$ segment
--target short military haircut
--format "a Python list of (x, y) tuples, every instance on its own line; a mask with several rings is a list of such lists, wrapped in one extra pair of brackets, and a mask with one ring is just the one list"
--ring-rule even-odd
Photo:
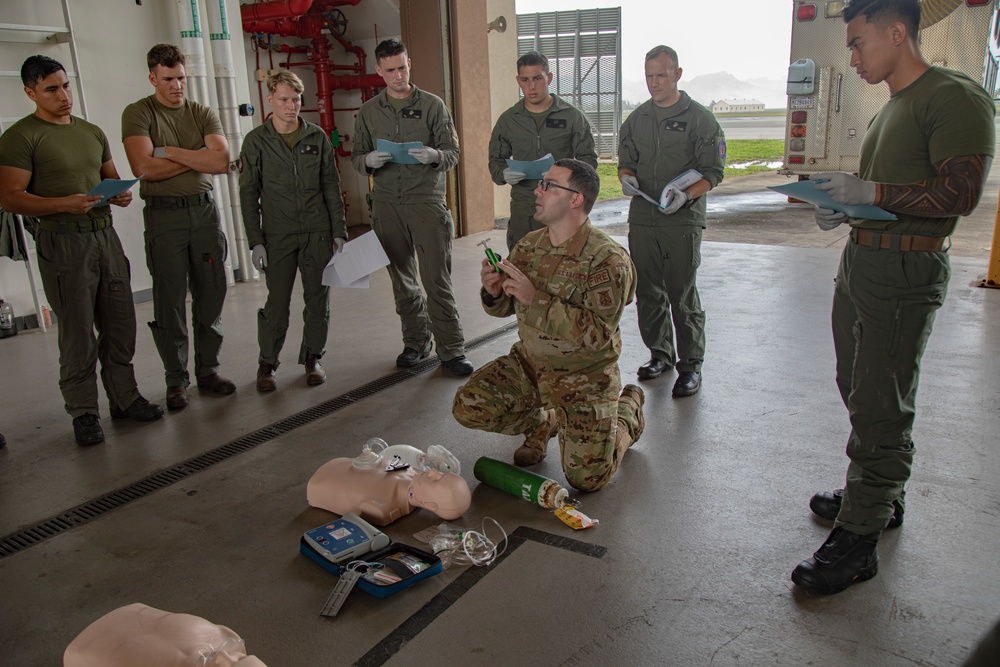
[(918, 0), (850, 0), (843, 10), (843, 18), (845, 22), (849, 22), (859, 15), (863, 15), (868, 23), (874, 23), (882, 27), (894, 21), (901, 21), (906, 27), (908, 35), (916, 40), (921, 18), (921, 6)]
[(543, 72), (549, 73), (549, 62), (546, 56), (536, 51), (529, 51), (518, 58), (516, 63), (518, 75), (522, 67), (531, 66), (540, 66)]
[(392, 37), (381, 42), (376, 46), (375, 53), (377, 63), (384, 59), (406, 52), (406, 46), (398, 39)]
[(185, 58), (182, 52), (176, 45), (168, 44), (157, 44), (148, 51), (147, 56), (147, 65), (150, 72), (153, 72), (157, 65), (169, 68), (185, 64)]
[(656, 46), (648, 52), (645, 57), (645, 62), (656, 58), (665, 53), (674, 63), (675, 67), (679, 67), (679, 61), (677, 53), (673, 48), (663, 45)]
[(268, 77), (267, 82), (267, 86), (269, 93), (274, 94), (279, 84), (284, 84), (290, 87), (296, 92), (300, 94), (304, 92), (304, 85), (301, 79), (294, 73), (287, 70), (282, 70), (277, 73)]
[(578, 191), (584, 198), (584, 211), (589, 215), (595, 203), (600, 190), (600, 179), (595, 169), (588, 164), (574, 158), (564, 158), (555, 162), (554, 166), (567, 169), (571, 172), (568, 181), (571, 188)]
[(26, 59), (22, 65), (20, 73), (22, 82), (25, 87), (33, 87), (40, 81), (52, 74), (59, 71), (65, 71), (64, 66), (59, 62), (49, 57), (41, 55), (34, 55)]

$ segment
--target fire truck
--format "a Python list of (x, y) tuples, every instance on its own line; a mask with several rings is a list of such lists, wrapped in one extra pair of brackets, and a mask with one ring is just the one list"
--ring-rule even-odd
[[(811, 173), (826, 171), (858, 172), (862, 139), (871, 120), (888, 99), (888, 88), (883, 84), (871, 85), (862, 80), (850, 66), (850, 54), (846, 46), (846, 30), (842, 15), (845, 2), (825, 0), (793, 0), (790, 64), (786, 89), (788, 95), (783, 173), (803, 177)], [(996, 98), (999, 53), (997, 0), (923, 0), (919, 38), (921, 51), (928, 63), (961, 71), (982, 84)]]

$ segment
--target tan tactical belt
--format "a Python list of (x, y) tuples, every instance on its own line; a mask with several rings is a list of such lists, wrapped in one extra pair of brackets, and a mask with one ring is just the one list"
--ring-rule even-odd
[(850, 231), (850, 238), (857, 244), (875, 249), (893, 250), (906, 252), (911, 251), (934, 252), (943, 250), (945, 237), (937, 237), (891, 233), (855, 228)]

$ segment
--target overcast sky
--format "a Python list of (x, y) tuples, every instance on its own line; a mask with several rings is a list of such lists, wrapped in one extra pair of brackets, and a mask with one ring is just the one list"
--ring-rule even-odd
[(516, 13), (529, 13), (622, 6), (622, 77), (627, 80), (643, 80), (644, 53), (654, 46), (665, 44), (677, 50), (685, 81), (703, 74), (725, 71), (744, 81), (759, 78), (785, 79), (790, 51), (792, 0), (516, 0)]

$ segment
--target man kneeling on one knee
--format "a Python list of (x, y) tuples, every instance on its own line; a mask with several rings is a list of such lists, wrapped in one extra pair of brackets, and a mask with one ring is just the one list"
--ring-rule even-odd
[(620, 317), (635, 294), (635, 269), (625, 249), (591, 224), (588, 217), (599, 191), (599, 178), (593, 167), (572, 158), (557, 161), (536, 187), (535, 219), (545, 226), (524, 236), (496, 270), (484, 259), (481, 272), (481, 297), (486, 312), (497, 317), (517, 316), (519, 339), (507, 354), (480, 368), (456, 394), (452, 413), (460, 423), (470, 428), (527, 437), (514, 454), (515, 465), (528, 466), (545, 458), (548, 440), (558, 432), (563, 469), (569, 484), (581, 491), (597, 491), (609, 482), (629, 446), (639, 438), (643, 429), (643, 392), (632, 384), (622, 389), (617, 361), (621, 351)]

